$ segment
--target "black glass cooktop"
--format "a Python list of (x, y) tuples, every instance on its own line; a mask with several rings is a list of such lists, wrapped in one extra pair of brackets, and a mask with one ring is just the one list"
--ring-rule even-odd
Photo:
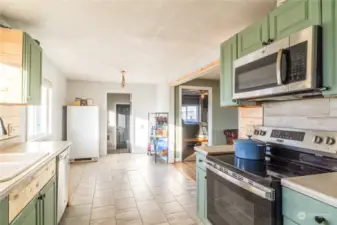
[(246, 177), (250, 177), (254, 180), (258, 179), (269, 180), (279, 180), (282, 178), (301, 176), (317, 174), (329, 172), (332, 171), (324, 168), (318, 168), (313, 166), (307, 165), (282, 158), (277, 157), (269, 155), (266, 155), (265, 160), (252, 160), (242, 159), (237, 157), (233, 154), (227, 154), (225, 155), (211, 156), (207, 156), (207, 159), (214, 162), (219, 165), (233, 170), (238, 173)]

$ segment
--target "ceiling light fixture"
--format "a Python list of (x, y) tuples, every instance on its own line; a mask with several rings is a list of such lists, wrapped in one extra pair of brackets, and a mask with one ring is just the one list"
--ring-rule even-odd
[(123, 70), (121, 71), (122, 75), (121, 88), (124, 89), (125, 87), (125, 72), (127, 71)]

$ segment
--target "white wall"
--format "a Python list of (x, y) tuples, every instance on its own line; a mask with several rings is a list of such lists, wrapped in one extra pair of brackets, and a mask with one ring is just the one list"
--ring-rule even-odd
[(117, 145), (116, 132), (116, 104), (120, 103), (124, 103), (129, 104), (130, 102), (130, 95), (128, 94), (108, 94), (107, 97), (107, 106), (108, 116), (107, 114), (108, 123), (107, 132), (110, 133), (111, 133), (111, 141), (108, 142), (108, 149), (116, 149)]
[(157, 106), (156, 111), (159, 112), (169, 112), (170, 93), (170, 87), (168, 83), (164, 82), (165, 83), (160, 83), (156, 85), (156, 91), (157, 95), (156, 106)]
[(124, 91), (121, 87), (120, 83), (108, 83), (81, 81), (68, 81), (67, 86), (67, 103), (69, 104), (73, 102), (76, 97), (88, 98), (92, 98), (95, 105), (99, 106), (100, 110), (100, 155), (103, 156), (107, 154), (107, 118), (106, 114), (107, 110), (107, 93), (128, 93), (132, 95), (132, 114), (130, 122), (131, 136), (132, 153), (145, 153), (147, 149), (148, 139), (148, 112), (156, 112), (156, 85), (148, 84), (127, 84)]
[(66, 103), (67, 87), (67, 81), (63, 73), (55, 67), (51, 61), (43, 53), (43, 63), (42, 70), (43, 78), (49, 80), (52, 84), (52, 132), (50, 140), (62, 140), (63, 120), (62, 116), (63, 112), (63, 107)]

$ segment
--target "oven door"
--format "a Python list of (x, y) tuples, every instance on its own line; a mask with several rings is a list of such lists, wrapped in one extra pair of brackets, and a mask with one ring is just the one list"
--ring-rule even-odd
[(219, 171), (212, 166), (206, 165), (207, 169), (207, 218), (214, 225), (272, 225), (276, 224), (275, 205), (275, 200), (267, 199), (268, 193), (261, 190), (227, 174)]
[(263, 48), (240, 58), (235, 61), (234, 64), (233, 95), (233, 99), (248, 99), (275, 94), (286, 93), (288, 92), (288, 87), (285, 83), (288, 72), (287, 58), (286, 52), (281, 50), (289, 48), (289, 37), (287, 37)]

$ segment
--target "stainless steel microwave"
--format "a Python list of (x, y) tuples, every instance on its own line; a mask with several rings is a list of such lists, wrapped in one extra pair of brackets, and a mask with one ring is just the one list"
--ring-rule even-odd
[(234, 61), (233, 98), (237, 100), (242, 99), (256, 99), (264, 97), (282, 96), (294, 94), (299, 95), (307, 95), (320, 89), (322, 85), (321, 50), (321, 34), (319, 26), (313, 26), (305, 29), (283, 39), (279, 40)]

